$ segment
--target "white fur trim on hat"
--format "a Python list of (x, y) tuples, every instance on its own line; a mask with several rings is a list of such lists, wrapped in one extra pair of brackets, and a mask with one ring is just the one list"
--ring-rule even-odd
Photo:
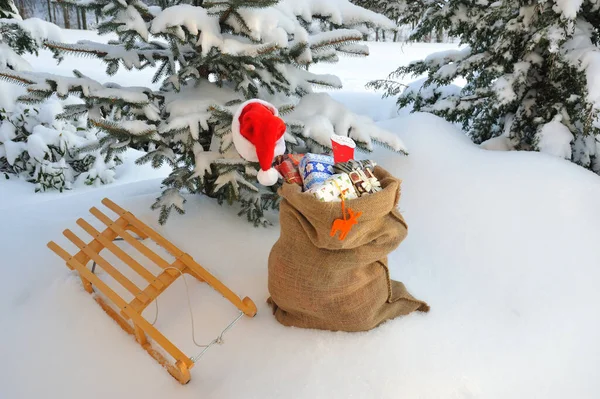
[[(252, 99), (241, 104), (233, 116), (232, 127), (232, 137), (235, 148), (240, 155), (245, 159), (251, 162), (258, 162), (258, 159), (255, 146), (241, 134), (239, 118), (244, 108), (251, 103), (259, 103), (269, 108), (275, 116), (278, 116), (278, 111), (275, 106), (265, 101), (258, 99)], [(286, 149), (284, 135), (276, 142), (274, 156), (276, 156), (284, 154)]]

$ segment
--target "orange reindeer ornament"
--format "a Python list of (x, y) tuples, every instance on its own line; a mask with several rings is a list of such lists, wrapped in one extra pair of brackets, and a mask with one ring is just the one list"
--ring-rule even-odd
[(342, 215), (343, 219), (338, 219), (334, 220), (330, 234), (333, 238), (338, 230), (340, 232), (339, 236), (339, 240), (344, 240), (350, 231), (353, 225), (358, 223), (357, 219), (362, 215), (362, 212), (355, 213), (352, 209), (348, 208), (348, 212), (349, 218), (347, 218), (346, 214), (344, 190), (334, 181), (339, 190), (341, 194), (342, 210)]
[(353, 225), (358, 223), (357, 219), (362, 215), (362, 212), (354, 213), (352, 209), (348, 208), (348, 211), (350, 218), (346, 220), (346, 216), (344, 213), (344, 219), (336, 219), (333, 224), (332, 229), (329, 236), (335, 236), (336, 232), (340, 231), (339, 239), (344, 240), (351, 229)]

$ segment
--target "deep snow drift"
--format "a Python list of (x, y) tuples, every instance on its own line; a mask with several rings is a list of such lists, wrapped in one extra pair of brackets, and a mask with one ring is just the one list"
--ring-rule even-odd
[[(347, 334), (287, 328), (277, 324), (266, 305), (267, 255), (278, 234), (277, 227), (258, 231), (230, 210), (198, 196), (189, 197), (187, 216), (174, 215), (161, 231), (240, 294), (252, 297), (260, 309), (255, 319), (243, 319), (227, 334), (224, 346), (212, 348), (193, 370), (190, 385), (180, 386), (97, 306), (63, 262), (44, 247), (50, 238), (66, 243), (59, 233), (65, 228), (76, 228), (74, 221), (106, 195), (156, 227), (156, 215), (147, 209), (160, 189), (158, 180), (104, 187), (42, 203), (17, 206), (13, 203), (1, 208), (0, 251), (3, 255), (0, 288), (1, 341), (0, 354), (5, 363), (0, 378), (2, 398), (100, 398), (119, 397), (172, 398), (418, 398), (595, 398), (600, 390), (599, 372), (600, 346), (598, 339), (600, 317), (594, 308), (600, 297), (596, 284), (600, 274), (597, 264), (600, 178), (568, 162), (540, 154), (489, 152), (477, 148), (446, 122), (424, 113), (382, 122), (382, 126), (397, 132), (412, 151), (406, 158), (379, 149), (372, 157), (404, 180), (400, 207), (409, 224), (409, 237), (389, 259), (394, 278), (402, 280), (416, 296), (428, 301), (432, 308), (429, 314), (415, 314), (389, 322), (370, 333)], [(183, 283), (179, 282), (161, 297), (158, 326), (191, 356), (198, 351), (192, 344)], [(235, 309), (207, 287), (193, 282), (192, 293), (199, 341), (208, 341), (236, 315)], [(145, 316), (151, 320), (155, 309), (150, 305)]]

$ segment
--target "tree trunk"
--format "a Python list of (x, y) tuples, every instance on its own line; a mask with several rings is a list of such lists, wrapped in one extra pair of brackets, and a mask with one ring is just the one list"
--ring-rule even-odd
[(15, 4), (20, 15), (22, 19), (27, 19), (27, 11), (26, 9), (24, 0), (17, 0), (16, 4)]
[(77, 20), (77, 24), (78, 30), (81, 30), (82, 27), (81, 22), (81, 17), (79, 11), (76, 7), (75, 9)]
[(86, 10), (82, 8), (81, 10), (82, 26), (84, 30), (86, 30), (88, 29), (87, 24), (87, 19)]
[(66, 29), (70, 29), (71, 27), (70, 22), (70, 18), (69, 9), (67, 5), (63, 4), (62, 6), (63, 12), (64, 28)]
[(376, 36), (376, 41), (379, 41), (379, 29), (377, 29), (375, 30)]
[(382, 41), (385, 42), (386, 40), (386, 32), (384, 28), (382, 31)]
[(437, 41), (438, 43), (442, 43), (444, 40), (444, 33), (442, 29), (439, 29), (437, 32)]
[(49, 0), (47, 0), (48, 14), (48, 19), (50, 23), (53, 23), (52, 12), (51, 1)]
[(394, 35), (393, 41), (396, 42), (397, 42), (398, 31), (396, 31), (395, 30)]

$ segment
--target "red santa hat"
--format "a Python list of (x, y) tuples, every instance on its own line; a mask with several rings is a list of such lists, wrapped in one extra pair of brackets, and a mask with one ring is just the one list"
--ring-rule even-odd
[(283, 120), (279, 118), (277, 108), (271, 104), (261, 100), (254, 99), (241, 104), (233, 118), (232, 127), (233, 143), (238, 153), (246, 160), (260, 163), (260, 170), (257, 176), (259, 183), (265, 186), (270, 186), (276, 183), (279, 177), (278, 171), (271, 167), (275, 156), (284, 154), (286, 148), (284, 138), (286, 126)]

